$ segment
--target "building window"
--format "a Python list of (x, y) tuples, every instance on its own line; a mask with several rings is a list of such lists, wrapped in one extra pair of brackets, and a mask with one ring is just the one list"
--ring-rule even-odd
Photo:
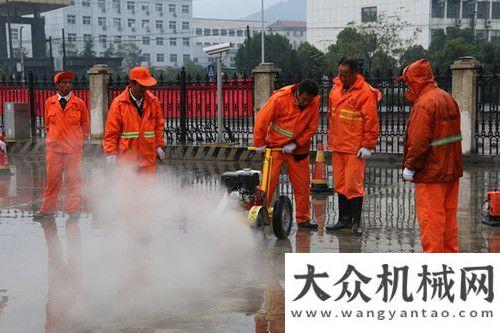
[(149, 16), (149, 5), (141, 5), (142, 12), (143, 10), (147, 16), (148, 14)]
[(89, 25), (91, 24), (91, 20), (90, 16), (83, 16), (82, 19), (82, 24), (85, 25)]
[(176, 5), (174, 4), (169, 4), (169, 12), (171, 13), (175, 13), (176, 11)]
[(162, 4), (160, 3), (155, 3), (155, 11), (161, 13), (163, 10)]
[(70, 43), (76, 43), (77, 37), (76, 33), (68, 33), (67, 42)]
[(82, 6), (85, 7), (90, 7), (90, 1), (88, 0), (82, 0)]
[(204, 29), (204, 31), (203, 35), (206, 36), (210, 36), (210, 29)]
[(466, 18), (466, 19), (474, 17), (475, 7), (475, 3), (468, 0), (464, 0), (463, 2), (462, 0), (462, 18)]
[[(491, 33), (491, 42), (496, 43), (494, 44), (500, 45), (500, 30), (492, 30)], [(495, 3), (496, 2), (492, 3), (495, 4)]]
[(119, 18), (113, 18), (113, 26), (115, 29), (120, 31), (121, 29), (121, 19)]
[(177, 63), (177, 54), (170, 54), (170, 62), (173, 63)]
[(135, 11), (135, 2), (133, 1), (127, 1), (127, 10), (134, 11)]
[(164, 62), (165, 58), (164, 60), (164, 54), (157, 54), (156, 60), (158, 61), (156, 62)]
[(460, 16), (460, 0), (448, 0), (447, 7), (447, 15), (446, 13), (447, 18), (459, 18)]
[(84, 41), (91, 41), (92, 39), (92, 35), (90, 34), (84, 34), (83, 37)]
[(12, 40), (18, 40), (19, 38), (19, 30), (14, 28), (12, 28), (11, 31)]
[(162, 37), (157, 37), (156, 40), (156, 45), (164, 45), (164, 38)]
[(142, 20), (142, 28), (149, 28), (149, 20)]
[(242, 37), (243, 35), (243, 30), (237, 30), (237, 37)]
[(97, 6), (102, 12), (106, 12), (106, 5), (105, 0), (97, 0)]
[(121, 44), (122, 38), (120, 35), (115, 35), (114, 38), (114, 43), (117, 44)]
[(178, 40), (175, 38), (170, 38), (169, 41), (170, 46), (175, 46), (177, 45), (176, 41)]
[(105, 45), (107, 41), (107, 36), (105, 35), (99, 35), (98, 38), (99, 43), (103, 45)]
[(196, 28), (196, 35), (198, 36), (202, 36), (203, 32), (204, 31), (200, 28)]
[(204, 44), (201, 42), (196, 42), (196, 46), (201, 46)]
[(182, 5), (182, 13), (187, 14), (189, 14), (189, 5)]
[(163, 29), (163, 21), (159, 20), (156, 20), (156, 28), (159, 29)]
[(489, 11), (490, 7), (489, 6), (489, 2), (485, 1), (478, 1), (477, 4), (477, 18), (480, 19), (489, 19)]
[(176, 21), (169, 21), (169, 29), (174, 30), (176, 30)]
[(98, 17), (98, 26), (103, 26), (101, 27), (106, 28), (106, 18), (104, 17)]
[(227, 29), (221, 29), (220, 32), (221, 36), (227, 36)]
[(476, 30), (476, 39), (478, 40), (487, 41), (488, 39), (488, 30)]
[(148, 62), (148, 63), (151, 62), (151, 55), (148, 53), (143, 53), (143, 61)]
[(215, 36), (219, 36), (219, 29), (212, 29), (212, 35)]
[(500, 2), (493, 2), (492, 5), (492, 19), (500, 19)]
[(377, 7), (375, 6), (373, 7), (365, 7), (361, 8), (361, 21), (364, 22), (372, 22), (377, 21)]
[(128, 19), (128, 27), (131, 28), (135, 28), (135, 19)]
[(189, 30), (189, 22), (184, 21), (183, 23), (182, 21), (182, 29), (185, 30)]
[(145, 45), (150, 45), (150, 37), (146, 36), (143, 36), (142, 39), (142, 44)]
[(120, 0), (113, 0), (113, 6), (114, 10), (118, 13), (121, 13), (121, 5)]
[(76, 22), (76, 16), (74, 15), (67, 15), (67, 23), (70, 24), (75, 24)]
[(183, 63), (186, 63), (190, 61), (190, 55), (188, 54), (183, 54)]
[(228, 30), (228, 35), (231, 36), (235, 36), (235, 30), (231, 29)]
[(190, 46), (190, 39), (188, 38), (183, 38), (183, 46)]
[(444, 18), (445, 4), (446, 1), (444, 0), (432, 0), (431, 7), (431, 16), (434, 18)]

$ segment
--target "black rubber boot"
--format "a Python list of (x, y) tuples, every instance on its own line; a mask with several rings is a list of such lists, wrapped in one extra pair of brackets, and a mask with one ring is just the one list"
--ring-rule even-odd
[(363, 197), (356, 197), (351, 200), (351, 206), (353, 218), (352, 233), (352, 234), (357, 235), (362, 235), (362, 225), (361, 221), (362, 211), (363, 201)]
[(326, 231), (332, 231), (352, 228), (352, 221), (351, 200), (347, 199), (344, 195), (338, 193), (339, 216), (338, 222), (334, 225), (330, 225), (326, 226)]

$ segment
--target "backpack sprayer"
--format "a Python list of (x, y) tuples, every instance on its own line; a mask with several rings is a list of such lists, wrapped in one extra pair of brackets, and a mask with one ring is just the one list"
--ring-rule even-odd
[[(500, 190), (495, 190), (487, 193), (487, 199), (485, 203), (489, 204), (488, 205), (487, 214), (483, 220), (483, 224), (484, 223), (491, 226), (500, 226)], [(484, 204), (483, 207), (484, 209)]]

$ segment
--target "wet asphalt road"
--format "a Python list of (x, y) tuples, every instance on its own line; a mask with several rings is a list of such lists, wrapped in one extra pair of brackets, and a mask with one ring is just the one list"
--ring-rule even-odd
[[(43, 162), (13, 159), (14, 176), (0, 176), (0, 332), (284, 332), (284, 252), (421, 252), (418, 225), (415, 216), (413, 185), (400, 182), (400, 170), (389, 165), (369, 164), (366, 180), (367, 193), (364, 209), (364, 235), (357, 238), (346, 231), (334, 234), (324, 232), (324, 225), (337, 219), (336, 196), (315, 196), (312, 201), (312, 212), (321, 229), (314, 232), (293, 229), (288, 240), (278, 242), (270, 232), (256, 234), (224, 223), (242, 223), (235, 217), (203, 225), (197, 224), (210, 209), (202, 201), (216, 203), (221, 192), (219, 177), (221, 172), (259, 165), (172, 162), (159, 168), (158, 183), (171, 189), (164, 202), (178, 193), (190, 191), (188, 196), (179, 195), (179, 211), (156, 204), (161, 217), (188, 211), (185, 215), (169, 219), (169, 223), (159, 223), (148, 229), (123, 228), (122, 220), (109, 224), (97, 223), (91, 212), (97, 200), (104, 200), (107, 194), (105, 190), (96, 195), (87, 194), (83, 207), (85, 212), (78, 222), (68, 222), (66, 216), (59, 214), (55, 220), (39, 223), (32, 220), (33, 211), (40, 207), (44, 180)], [(460, 251), (465, 252), (500, 252), (500, 229), (481, 224), (483, 213), (482, 206), (487, 191), (498, 187), (500, 183), (500, 168), (468, 168), (461, 180), (459, 212)], [(104, 166), (101, 160), (85, 161), (84, 173), (87, 183)], [(284, 177), (280, 187), (280, 193), (291, 195), (290, 185)], [(143, 217), (139, 214), (134, 219), (158, 218), (157, 214)]]

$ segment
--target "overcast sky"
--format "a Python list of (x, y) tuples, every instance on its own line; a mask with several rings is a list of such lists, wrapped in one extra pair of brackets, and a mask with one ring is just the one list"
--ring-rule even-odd
[[(217, 18), (226, 19), (237, 19), (245, 17), (260, 10), (261, 6), (261, 0), (193, 0), (193, 16), (196, 17)], [(283, 1), (284, 0), (264, 0), (265, 8), (276, 3)]]

